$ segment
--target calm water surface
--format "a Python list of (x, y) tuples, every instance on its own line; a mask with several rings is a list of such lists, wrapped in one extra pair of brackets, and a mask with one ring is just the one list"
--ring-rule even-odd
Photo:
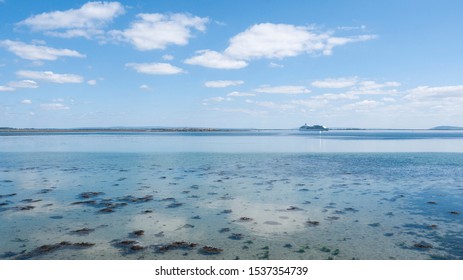
[(463, 145), (463, 132), (405, 131), (331, 131), (324, 133), (301, 133), (297, 131), (255, 131), (220, 133), (133, 133), (0, 135), (0, 259), (400, 259), (463, 259)]

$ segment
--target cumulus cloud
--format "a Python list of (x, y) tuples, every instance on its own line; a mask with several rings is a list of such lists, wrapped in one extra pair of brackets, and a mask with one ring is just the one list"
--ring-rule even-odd
[(97, 81), (95, 80), (89, 80), (88, 79), (87, 84), (92, 86), (97, 84)]
[(310, 93), (311, 91), (305, 87), (303, 86), (293, 86), (290, 85), (286, 86), (277, 86), (273, 87), (269, 86), (263, 86), (259, 88), (255, 89), (255, 91), (259, 93), (280, 94), (295, 94)]
[(54, 73), (51, 71), (33, 71), (21, 70), (17, 72), (16, 71), (16, 75), (21, 77), (30, 79), (41, 80), (49, 82), (62, 84), (69, 83), (82, 83), (84, 79), (83, 78), (82, 76), (71, 74), (60, 74)]
[(295, 107), (295, 105), (291, 104), (287, 104), (277, 103), (269, 101), (257, 101), (249, 100), (250, 99), (246, 100), (246, 103), (258, 105), (257, 106), (268, 108), (270, 109), (283, 110), (294, 109)]
[(204, 105), (208, 105), (208, 103), (213, 102), (220, 102), (229, 101), (233, 101), (233, 99), (229, 97), (223, 97), (219, 96), (217, 97), (213, 97), (205, 99), (204, 99), (202, 104)]
[(217, 80), (213, 81), (208, 81), (204, 83), (204, 86), (210, 88), (223, 88), (232, 86), (236, 86), (240, 85), (244, 83), (244, 81), (240, 80)]
[(8, 86), (0, 86), (0, 92), (8, 92), (15, 91), (16, 89), (12, 87)]
[(411, 100), (419, 100), (430, 99), (441, 98), (439, 99), (446, 98), (463, 98), (463, 85), (457, 85), (455, 86), (444, 86), (438, 87), (420, 86), (413, 89), (409, 90), (405, 98)]
[(368, 110), (373, 109), (384, 103), (374, 100), (363, 100), (352, 104), (348, 104), (343, 107), (344, 109), (349, 110), (367, 111)]
[(163, 60), (170, 61), (174, 59), (174, 56), (173, 55), (169, 55), (167, 54), (162, 56)]
[(98, 1), (94, 2), (89, 2), (77, 9), (71, 9), (63, 11), (54, 11), (32, 16), (18, 23), (19, 26), (26, 26), (35, 31), (44, 31), (48, 35), (67, 38), (76, 37), (83, 37), (90, 38), (95, 35), (101, 34), (103, 33), (102, 29), (116, 17), (125, 13), (124, 7), (118, 2), (105, 2)]
[(0, 45), (16, 55), (24, 59), (31, 60), (56, 60), (61, 57), (77, 57), (81, 58), (86, 56), (74, 50), (66, 49), (58, 49), (40, 45), (34, 44), (28, 44), (18, 41), (4, 40), (0, 41)]
[(349, 77), (347, 78), (330, 78), (322, 80), (318, 80), (311, 83), (312, 86), (319, 88), (329, 88), (333, 89), (351, 87), (357, 84), (358, 78), (356, 77)]
[(178, 67), (172, 65), (168, 63), (128, 63), (124, 66), (134, 69), (136, 72), (141, 73), (155, 75), (168, 75), (175, 74), (184, 73), (184, 70)]
[(153, 88), (145, 84), (141, 84), (143, 85), (140, 85), (139, 89), (141, 90), (148, 91), (152, 91), (153, 89)]
[[(280, 59), (297, 56), (302, 54), (323, 55), (331, 55), (334, 47), (344, 45), (350, 43), (370, 40), (376, 37), (373, 35), (362, 35), (347, 37), (337, 37), (332, 35), (332, 32), (324, 32), (310, 27), (285, 24), (262, 23), (253, 25), (244, 31), (236, 35), (229, 40), (229, 46), (222, 53), (210, 50), (204, 50), (193, 58), (186, 60), (187, 63), (208, 67), (212, 68), (233, 69), (239, 69), (247, 66), (247, 62), (251, 60), (264, 58), (271, 59)], [(213, 58), (220, 62), (224, 60), (240, 62), (240, 66), (230, 67), (227, 63), (208, 63), (207, 58)]]
[(45, 103), (40, 105), (40, 108), (44, 110), (58, 111), (61, 110), (68, 110), (71, 108), (61, 103)]
[(37, 83), (38, 82), (36, 82), (32, 80), (23, 80), (19, 81), (14, 81), (7, 84), (11, 87), (18, 88), (37, 88), (39, 87)]
[(158, 49), (164, 49), (169, 45), (186, 45), (191, 37), (193, 37), (192, 30), (205, 31), (208, 19), (181, 13), (173, 14), (157, 14), (159, 13), (145, 14), (137, 14), (138, 20), (131, 23), (130, 28), (123, 30), (114, 30), (109, 33), (117, 40), (128, 42), (134, 46), (138, 50), (144, 51)]
[(274, 68), (283, 68), (284, 66), (284, 65), (273, 62), (270, 62), (269, 65), (269, 67)]
[(351, 99), (356, 99), (360, 98), (356, 95), (351, 94), (347, 93), (334, 94), (332, 93), (328, 93), (324, 94), (312, 97), (315, 99), (328, 100), (334, 100)]
[(245, 67), (249, 64), (246, 61), (237, 59), (223, 54), (222, 53), (210, 50), (201, 50), (196, 52), (197, 55), (188, 59), (184, 61), (186, 64), (203, 66), (204, 67), (219, 69), (240, 69)]
[(23, 104), (32, 104), (32, 100), (28, 99), (25, 99), (20, 102)]
[(254, 93), (243, 92), (234, 91), (228, 94), (227, 95), (227, 96), (234, 97), (248, 97), (257, 95)]

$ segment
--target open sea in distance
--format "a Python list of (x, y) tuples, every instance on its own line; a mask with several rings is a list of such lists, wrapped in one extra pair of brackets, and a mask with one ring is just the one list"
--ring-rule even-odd
[(292, 130), (253, 130), (228, 132), (168, 132), (28, 133), (0, 132), (0, 259), (151, 259), (277, 259), (381, 259), (463, 259), (463, 131), (393, 130), (375, 130), (311, 132)]

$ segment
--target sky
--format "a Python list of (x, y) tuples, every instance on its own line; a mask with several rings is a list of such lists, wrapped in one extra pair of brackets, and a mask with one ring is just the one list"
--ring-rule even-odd
[(64, 1), (0, 0), (0, 127), (35, 128), (60, 128), (142, 126), (234, 128), (296, 128), (305, 123), (337, 127), (378, 128), (428, 128), (440, 125), (463, 126), (463, 1), (436, 0), (422, 1), (372, 1), (362, 0), (340, 1), (277, 0), (115, 1)]

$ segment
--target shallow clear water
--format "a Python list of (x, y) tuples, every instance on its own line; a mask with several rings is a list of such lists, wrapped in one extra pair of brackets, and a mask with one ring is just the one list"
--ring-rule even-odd
[[(292, 259), (463, 259), (463, 174), (462, 133), (444, 134), (392, 134), (385, 132), (351, 132), (316, 135), (288, 131), (271, 133), (227, 133), (97, 134), (0, 136), (0, 259), (11, 259)], [(206, 245), (224, 250), (213, 255), (200, 249)]]

